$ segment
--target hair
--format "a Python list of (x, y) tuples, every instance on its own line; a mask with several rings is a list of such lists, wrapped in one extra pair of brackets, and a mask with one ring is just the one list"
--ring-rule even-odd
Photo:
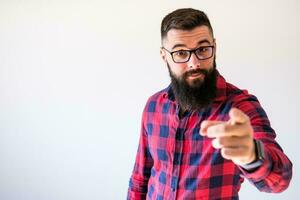
[(178, 9), (170, 13), (163, 18), (161, 25), (161, 40), (163, 40), (166, 36), (169, 30), (173, 29), (186, 30), (188, 31), (193, 29), (199, 26), (206, 26), (208, 27), (210, 31), (212, 36), (213, 36), (213, 30), (209, 20), (206, 14), (202, 11), (191, 8), (185, 8), (181, 9)]

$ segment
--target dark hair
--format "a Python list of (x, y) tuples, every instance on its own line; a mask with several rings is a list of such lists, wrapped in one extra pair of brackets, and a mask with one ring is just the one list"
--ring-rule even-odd
[(202, 11), (191, 8), (184, 8), (182, 9), (178, 9), (166, 15), (162, 21), (161, 26), (161, 37), (162, 41), (163, 39), (167, 34), (167, 33), (170, 29), (191, 30), (199, 26), (203, 26), (203, 25), (208, 27), (213, 37), (213, 30), (209, 20), (206, 14)]

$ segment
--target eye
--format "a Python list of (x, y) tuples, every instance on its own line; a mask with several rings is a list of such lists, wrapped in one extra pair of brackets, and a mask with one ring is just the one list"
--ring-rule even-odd
[(180, 57), (187, 57), (189, 55), (189, 51), (184, 50), (180, 50), (175, 52), (174, 51), (173, 56)]
[(210, 50), (210, 47), (201, 47), (197, 49), (197, 52), (199, 53), (203, 52), (201, 53), (206, 52)]

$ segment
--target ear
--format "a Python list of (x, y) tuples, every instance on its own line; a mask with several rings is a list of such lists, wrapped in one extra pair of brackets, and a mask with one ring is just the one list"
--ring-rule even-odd
[(161, 58), (165, 61), (163, 62), (167, 62), (166, 57), (166, 52), (162, 49), (164, 48), (160, 48), (160, 54)]
[(214, 37), (213, 41), (214, 49), (214, 56), (216, 54), (217, 44), (216, 43), (216, 39)]

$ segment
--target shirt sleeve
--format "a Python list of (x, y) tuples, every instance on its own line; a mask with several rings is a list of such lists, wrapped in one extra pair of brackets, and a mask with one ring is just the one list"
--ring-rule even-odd
[(148, 181), (151, 173), (151, 169), (153, 165), (153, 160), (149, 150), (148, 141), (147, 131), (145, 127), (145, 125), (146, 107), (143, 113), (141, 129), (140, 134), (139, 144), (136, 156), (134, 167), (132, 174), (130, 178), (128, 191), (127, 196), (127, 200), (139, 200), (146, 199), (147, 189), (148, 185)]
[(245, 177), (261, 191), (273, 193), (278, 193), (284, 191), (289, 185), (290, 181), (292, 177), (292, 163), (284, 153), (282, 149), (279, 145), (275, 140), (276, 135), (274, 130), (271, 128), (270, 123), (266, 114), (255, 96), (249, 95), (246, 100), (238, 101), (240, 102), (235, 104), (232, 106), (236, 107), (246, 113), (250, 118), (251, 124), (253, 128), (254, 132), (254, 138), (263, 142), (265, 156), (264, 163), (254, 171), (249, 172), (245, 170), (241, 167), (239, 167), (243, 177)]

